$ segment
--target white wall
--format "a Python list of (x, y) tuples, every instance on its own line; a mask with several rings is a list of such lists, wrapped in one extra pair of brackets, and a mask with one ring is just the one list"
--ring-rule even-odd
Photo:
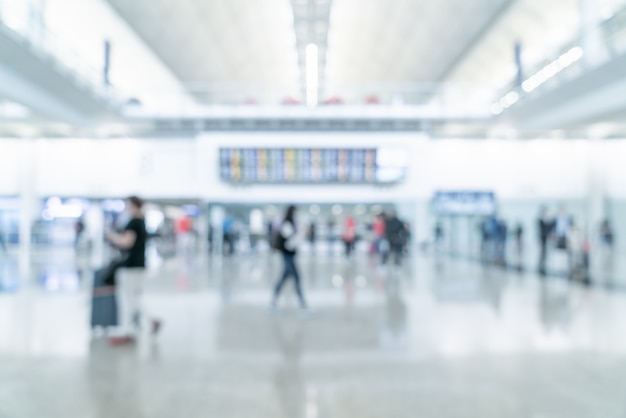
[[(104, 140), (82, 139), (41, 139), (36, 141), (36, 186), (38, 195), (86, 196), (93, 197), (122, 196), (133, 192), (151, 198), (183, 197), (232, 202), (252, 201), (279, 202), (303, 201), (318, 202), (334, 202), (428, 200), (437, 189), (478, 189), (495, 191), (499, 199), (585, 199), (588, 193), (588, 141), (544, 140), (523, 141), (509, 140), (432, 140), (413, 134), (284, 134), (209, 134), (194, 138), (164, 139), (124, 139)], [(265, 185), (249, 186), (231, 186), (219, 180), (218, 151), (221, 146), (274, 146), (331, 147), (392, 145), (405, 148), (409, 157), (410, 168), (405, 182), (391, 186), (362, 185), (358, 186), (304, 186), (300, 185), (282, 186)], [(606, 186), (609, 197), (626, 197), (626, 187), (621, 180), (626, 174), (622, 156), (626, 154), (626, 142), (614, 141), (605, 143), (606, 155), (602, 162), (606, 175)], [(18, 140), (0, 140), (0, 195), (19, 195), (18, 169), (20, 150)]]
[(0, 195), (8, 196), (17, 194), (19, 190), (19, 175), (20, 145), (18, 140), (10, 139), (0, 140)]
[(612, 198), (617, 199), (626, 199), (626, 141), (620, 140), (606, 141), (603, 145), (605, 149), (604, 156), (602, 163), (605, 168), (605, 182), (607, 195)]
[(586, 162), (584, 141), (526, 140), (491, 140), (439, 140), (429, 141), (423, 146), (424, 153), (416, 156), (416, 161), (422, 175), (425, 196), (431, 196), (436, 189), (485, 189), (495, 191), (499, 198), (513, 199), (536, 198), (561, 198), (582, 197), (586, 196)]
[(189, 139), (171, 140), (146, 140), (126, 139), (104, 140), (64, 139), (62, 140), (39, 140), (37, 144), (37, 191), (41, 196), (50, 195), (99, 197), (112, 197), (136, 194), (156, 198), (197, 197), (197, 180), (194, 167), (195, 141)]
[(179, 106), (190, 101), (177, 77), (170, 70), (105, 0), (47, 0), (45, 18), (47, 28), (55, 39), (63, 47), (55, 52), (65, 54), (63, 58), (69, 62), (76, 60), (85, 65), (89, 65), (94, 72), (95, 81), (101, 82), (102, 69), (104, 65), (104, 40), (111, 41), (110, 72), (109, 77), (112, 84), (126, 97), (138, 97), (144, 105), (162, 107)]
[[(39, 196), (117, 197), (136, 194), (149, 198), (200, 198), (210, 202), (253, 202), (258, 203), (387, 202), (396, 203), (404, 216), (417, 226), (416, 236), (419, 241), (428, 238), (435, 220), (429, 209), (429, 202), (435, 190), (494, 190), (500, 203), (501, 215), (511, 223), (520, 221), (532, 229), (539, 205), (548, 204), (554, 211), (561, 202), (582, 222), (589, 222), (589, 205), (591, 164), (603, 171), (605, 191), (608, 199), (626, 199), (626, 186), (621, 180), (626, 177), (626, 165), (622, 156), (626, 154), (626, 141), (600, 142), (601, 156), (590, 158), (591, 142), (583, 140), (432, 140), (416, 134), (276, 133), (244, 134), (212, 133), (193, 138), (153, 139), (39, 139), (34, 143), (36, 167), (34, 175), (35, 192)], [(401, 147), (406, 150), (410, 165), (406, 180), (401, 184), (386, 186), (362, 185), (270, 185), (236, 186), (223, 183), (219, 176), (219, 147), (366, 147), (380, 145)], [(21, 150), (19, 139), (0, 140), (0, 196), (19, 195)], [(626, 230), (615, 212), (615, 227)]]

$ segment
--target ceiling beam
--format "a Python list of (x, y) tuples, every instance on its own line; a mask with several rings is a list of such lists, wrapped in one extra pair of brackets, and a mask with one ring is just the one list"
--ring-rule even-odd
[[(451, 63), (448, 68), (440, 78), (439, 81), (444, 81), (449, 77), (458, 66), (460, 66), (463, 62), (474, 49), (477, 48), (491, 31), (496, 23), (499, 22), (515, 3), (519, 2), (521, 0), (505, 0), (501, 6), (494, 12), (486, 25), (468, 42), (466, 46)], [(511, 45), (511, 49), (513, 50), (514, 45)]]

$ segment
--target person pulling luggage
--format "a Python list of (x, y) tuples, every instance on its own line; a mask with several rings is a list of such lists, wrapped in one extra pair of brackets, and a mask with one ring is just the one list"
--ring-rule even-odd
[[(118, 300), (120, 324), (120, 334), (110, 338), (110, 343), (114, 345), (128, 344), (135, 342), (136, 334), (141, 329), (141, 325), (148, 319), (141, 306), (141, 300), (145, 275), (146, 259), (145, 254), (147, 238), (147, 233), (143, 210), (144, 201), (134, 195), (126, 199), (126, 208), (131, 218), (122, 232), (107, 232), (106, 237), (109, 242), (122, 251), (122, 257), (118, 267), (113, 277)], [(151, 334), (156, 335), (161, 328), (162, 322), (155, 318), (150, 318)]]

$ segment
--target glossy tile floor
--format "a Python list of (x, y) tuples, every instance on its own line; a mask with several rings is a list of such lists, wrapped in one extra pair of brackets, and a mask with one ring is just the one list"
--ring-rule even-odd
[(164, 318), (165, 326), (157, 341), (144, 336), (135, 347), (109, 347), (105, 339), (93, 339), (88, 326), (90, 271), (71, 252), (59, 250), (35, 253), (31, 277), (18, 281), (13, 261), (5, 257), (0, 272), (6, 291), (0, 294), (0, 418), (60, 417), (172, 418), (176, 417), (341, 418), (415, 417), (546, 418), (626, 417), (626, 294), (598, 288), (586, 289), (559, 279), (542, 280), (531, 273), (520, 274), (458, 260), (415, 255), (400, 268), (383, 269), (363, 255), (352, 261), (323, 254), (298, 257), (313, 313), (300, 314), (291, 286), (285, 290), (278, 312), (268, 310), (271, 287), (280, 267), (280, 259), (267, 255), (233, 258), (182, 256), (155, 263), (144, 300), (148, 310)]

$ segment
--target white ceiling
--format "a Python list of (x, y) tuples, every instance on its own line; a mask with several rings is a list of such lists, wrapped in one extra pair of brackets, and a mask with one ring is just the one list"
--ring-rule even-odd
[[(547, 62), (558, 57), (564, 50), (579, 42), (581, 23), (581, 0), (516, 0), (512, 7), (497, 21), (479, 43), (480, 47), (472, 50), (461, 64), (448, 77), (446, 81), (487, 86), (501, 90), (511, 86), (516, 72), (514, 46), (517, 41), (522, 45), (522, 62), (525, 69), (524, 78), (528, 77)], [(605, 19), (626, 5), (626, 0), (592, 0), (595, 9), (586, 11), (592, 19)]]
[(579, 0), (517, 0), (515, 3), (480, 41), (480, 48), (473, 49), (466, 58), (448, 77), (448, 81), (489, 86), (499, 90), (513, 82), (516, 71), (514, 47), (517, 42), (521, 43), (523, 64), (529, 70), (542, 62), (557, 57), (562, 48), (576, 39), (579, 28)]
[[(289, 95), (296, 95), (299, 90), (299, 75), (293, 17), (289, 0), (175, 0), (107, 0), (148, 45), (181, 80), (195, 88), (211, 83), (211, 89), (221, 92), (227, 98), (230, 93), (233, 100), (257, 99), (261, 96), (277, 101)], [(246, 87), (247, 93), (242, 97), (232, 88)]]
[(439, 81), (458, 61), (479, 35), (510, 0), (335, 0), (331, 17), (326, 85), (328, 92), (339, 90), (346, 86), (373, 83), (410, 83)]
[[(289, 96), (302, 98), (302, 51), (301, 26), (294, 28), (294, 7), (296, 11), (296, 24), (302, 20), (298, 7), (310, 7), (310, 3), (331, 6), (327, 53), (319, 69), (324, 69), (321, 82), (322, 97), (339, 96), (348, 101), (362, 101), (366, 95), (377, 94), (380, 86), (407, 85), (445, 80), (487, 83), (492, 79), (480, 75), (487, 67), (510, 61), (515, 35), (518, 31), (541, 29), (542, 16), (549, 14), (558, 18), (563, 4), (568, 11), (576, 0), (248, 0), (107, 0), (172, 71), (185, 83), (193, 87), (201, 86), (232, 93), (233, 102), (252, 98), (261, 103), (276, 103)], [(535, 7), (523, 12), (515, 29), (500, 26), (504, 36), (490, 35), (494, 22), (511, 11), (518, 3), (534, 3)], [(482, 46), (482, 42), (492, 42), (487, 49)], [(480, 49), (474, 48), (477, 42), (481, 42)], [(550, 8), (540, 10), (549, 3)]]

